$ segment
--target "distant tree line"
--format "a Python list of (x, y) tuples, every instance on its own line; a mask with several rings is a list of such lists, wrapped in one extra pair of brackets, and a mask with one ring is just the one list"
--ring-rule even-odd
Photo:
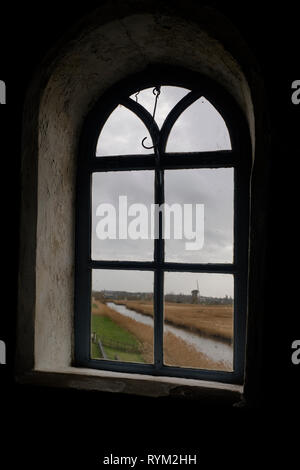
[[(94, 299), (99, 301), (104, 302), (110, 299), (113, 300), (143, 300), (148, 301), (153, 299), (153, 293), (145, 292), (132, 292), (122, 291), (104, 290), (102, 291), (93, 291), (92, 296)], [(198, 296), (197, 303), (205, 305), (233, 305), (233, 298), (227, 295), (224, 297), (216, 297)], [(195, 303), (192, 295), (184, 294), (176, 294), (170, 293), (165, 295), (165, 302), (184, 303)]]

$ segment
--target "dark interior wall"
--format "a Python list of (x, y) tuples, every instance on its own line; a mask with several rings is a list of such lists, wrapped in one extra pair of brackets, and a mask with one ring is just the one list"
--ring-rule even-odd
[[(19, 231), (20, 162), (22, 113), (25, 94), (35, 69), (52, 46), (71, 28), (95, 7), (95, 3), (86, 1), (68, 6), (60, 2), (1, 5), (0, 56), (0, 79), (7, 83), (7, 106), (0, 106), (0, 121), (2, 180), (1, 188), (2, 214), (2, 255), (4, 255), (2, 289), (6, 307), (1, 309), (0, 326), (0, 338), (7, 344), (7, 366), (0, 366), (2, 407), (7, 407), (11, 419), (16, 416), (24, 418), (19, 430), (26, 434), (26, 421), (42, 415), (53, 424), (55, 419), (64, 423), (63, 429), (68, 432), (68, 423), (81, 424), (85, 437), (91, 429), (103, 439), (96, 449), (100, 456), (105, 443), (110, 450), (124, 442), (124, 427), (130, 429), (135, 443), (140, 442), (140, 448), (149, 448), (165, 444), (187, 446), (200, 445), (199, 437), (209, 450), (211, 441), (206, 435), (215, 436), (217, 423), (219, 432), (226, 434), (226, 426), (219, 421), (222, 415), (228, 420), (232, 413), (238, 427), (243, 421), (246, 410), (229, 410), (214, 405), (204, 408), (201, 404), (190, 401), (167, 399), (157, 400), (119, 395), (99, 394), (76, 391), (61, 391), (15, 385), (13, 378)], [(263, 341), (258, 388), (258, 416), (263, 416), (268, 409), (273, 417), (286, 410), (288, 415), (299, 408), (299, 387), (297, 383), (300, 368), (291, 363), (291, 344), (294, 339), (299, 339), (298, 272), (298, 173), (295, 169), (299, 154), (300, 105), (293, 105), (291, 101), (291, 82), (299, 78), (298, 42), (299, 10), (296, 2), (272, 5), (263, 10), (261, 2), (230, 2), (193, 2), (212, 5), (224, 14), (242, 34), (260, 67), (265, 86), (265, 98), (269, 111), (271, 135), (271, 184), (269, 192), (268, 229), (268, 246), (266, 252), (268, 275), (265, 280), (265, 296), (260, 300), (265, 303), (262, 335)], [(155, 438), (145, 422), (162, 423)], [(199, 423), (199, 434), (186, 432), (186, 423)], [(234, 435), (242, 447), (244, 442), (241, 436)], [(229, 444), (230, 435), (221, 445)], [(95, 449), (90, 451), (90, 456), (96, 456)], [(158, 436), (164, 436), (165, 441), (158, 441)], [(249, 425), (254, 418), (247, 415)], [(143, 429), (144, 437), (139, 434), (139, 429)], [(182, 2), (172, 2), (177, 4), (182, 9)], [(258, 433), (263, 436), (263, 426)], [(163, 3), (167, 9), (168, 2), (155, 2)]]

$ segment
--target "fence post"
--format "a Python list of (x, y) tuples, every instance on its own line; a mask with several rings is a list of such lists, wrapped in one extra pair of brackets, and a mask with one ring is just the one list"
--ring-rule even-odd
[(107, 359), (107, 358), (106, 354), (104, 350), (100, 339), (98, 339), (98, 344), (101, 354), (103, 358), (103, 359)]

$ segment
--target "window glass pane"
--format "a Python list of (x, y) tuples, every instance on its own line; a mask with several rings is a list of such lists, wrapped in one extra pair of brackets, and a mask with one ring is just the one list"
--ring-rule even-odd
[(228, 150), (232, 149), (228, 130), (224, 120), (220, 114), (212, 104), (202, 96), (190, 106), (181, 114), (171, 130), (167, 144), (166, 152), (196, 152), (205, 151)]
[(145, 149), (142, 145), (142, 141), (144, 137), (147, 137), (147, 146), (152, 146), (152, 140), (147, 129), (144, 124), (137, 115), (120, 104), (112, 113), (106, 122), (100, 134), (97, 145), (96, 156), (113, 156), (133, 154), (144, 154), (153, 153), (153, 151)]
[[(91, 324), (91, 358), (96, 359), (101, 359), (139, 363), (153, 363), (153, 273), (144, 271), (102, 270), (92, 270), (92, 301)], [(148, 313), (139, 313), (144, 301), (148, 307)]]
[(233, 291), (234, 287), (233, 276), (228, 274), (190, 273), (167, 272), (165, 276), (165, 282), (164, 333), (164, 364), (174, 366), (215, 370), (233, 371)]
[[(161, 128), (166, 118), (169, 113), (173, 108), (184, 96), (188, 94), (190, 90), (183, 88), (172, 86), (162, 86), (160, 95), (157, 102), (157, 106), (155, 116), (155, 120), (159, 128)], [(152, 116), (153, 114), (155, 100), (155, 96), (153, 93), (153, 88), (149, 88), (140, 91), (137, 95), (133, 94), (131, 98), (138, 101)]]
[(154, 200), (154, 171), (121, 171), (113, 172), (94, 173), (92, 180), (92, 260), (110, 260), (149, 261), (153, 260), (154, 242), (149, 235), (149, 229), (151, 221), (150, 216), (151, 212), (150, 207)]
[(171, 262), (202, 263), (233, 263), (233, 244), (234, 170), (230, 168), (221, 168), (219, 169), (202, 169), (170, 170), (165, 172), (165, 231), (165, 260)]

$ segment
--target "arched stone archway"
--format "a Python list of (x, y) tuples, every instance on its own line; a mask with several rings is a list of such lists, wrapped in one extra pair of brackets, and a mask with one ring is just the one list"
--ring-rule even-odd
[[(179, 2), (167, 2), (160, 10), (153, 1), (127, 2), (107, 2), (66, 36), (47, 56), (34, 77), (29, 90), (24, 115), (22, 176), (23, 180), (21, 260), (20, 271), (20, 304), (18, 354), (18, 366), (21, 371), (36, 370), (64, 370), (72, 365), (73, 352), (74, 264), (75, 176), (79, 139), (85, 116), (99, 98), (110, 86), (129, 75), (142, 71), (150, 64), (158, 63), (186, 68), (209, 77), (224, 87), (232, 96), (246, 117), (252, 141), (254, 169), (257, 165), (255, 185), (252, 189), (252, 209), (256, 212), (251, 227), (250, 294), (261, 288), (260, 273), (262, 268), (255, 265), (259, 250), (263, 249), (264, 226), (256, 223), (263, 218), (263, 194), (260, 189), (260, 181), (264, 181), (267, 173), (265, 132), (266, 120), (262, 98), (263, 88), (255, 61), (239, 34), (225, 18), (214, 10), (202, 7), (181, 8)], [(248, 325), (257, 324), (257, 318), (254, 312)], [(250, 298), (249, 311), (255, 307)]]

